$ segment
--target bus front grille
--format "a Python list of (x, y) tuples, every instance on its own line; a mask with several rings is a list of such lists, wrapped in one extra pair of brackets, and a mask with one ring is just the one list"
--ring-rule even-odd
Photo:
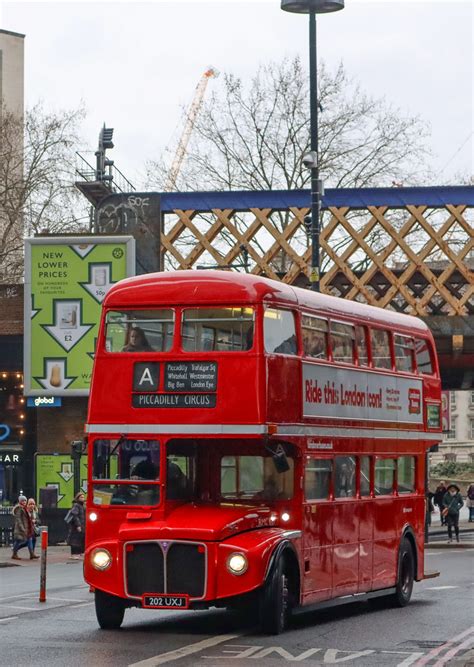
[(195, 543), (183, 542), (163, 541), (159, 542), (146, 542), (126, 543), (125, 549), (126, 588), (128, 596), (139, 597), (147, 593), (165, 593), (186, 594), (193, 598), (200, 598), (205, 596), (206, 572), (206, 557), (204, 545)]

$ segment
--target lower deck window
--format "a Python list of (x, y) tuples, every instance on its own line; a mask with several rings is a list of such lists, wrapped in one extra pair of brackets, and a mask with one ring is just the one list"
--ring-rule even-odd
[(370, 496), (370, 456), (361, 456), (359, 460), (360, 460), (360, 496), (365, 497)]
[(93, 504), (100, 506), (121, 506), (136, 505), (153, 506), (158, 504), (160, 499), (160, 487), (155, 484), (133, 484), (129, 483), (115, 484), (93, 484)]
[(355, 475), (356, 469), (355, 458), (350, 456), (339, 456), (335, 458), (335, 471), (334, 494), (336, 498), (353, 497), (355, 496)]
[(332, 461), (325, 459), (309, 459), (305, 469), (305, 478), (304, 482), (305, 492), (305, 496), (307, 500), (325, 500), (329, 498), (331, 477), (332, 473)]
[(396, 463), (394, 459), (385, 459), (377, 458), (375, 465), (375, 495), (388, 495), (393, 493), (395, 476)]
[(409, 493), (415, 491), (415, 457), (411, 456), (403, 456), (397, 459), (397, 487), (398, 493)]
[(288, 459), (289, 469), (283, 473), (277, 472), (271, 457), (248, 455), (250, 456), (224, 456), (221, 460), (221, 497), (269, 501), (290, 499), (293, 495), (293, 481), (294, 475), (292, 459)]

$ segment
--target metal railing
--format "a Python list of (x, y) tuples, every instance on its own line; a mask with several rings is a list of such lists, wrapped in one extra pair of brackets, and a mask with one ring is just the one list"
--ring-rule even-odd
[[(133, 185), (119, 169), (114, 164), (110, 168), (110, 172), (112, 176), (112, 181), (102, 181), (110, 188), (111, 192), (121, 192), (125, 193), (137, 190)], [(76, 162), (75, 173), (83, 180), (89, 182), (93, 182), (97, 181), (97, 176), (95, 168), (85, 159), (83, 155), (76, 151)]]
[(13, 506), (4, 506), (0, 508), (0, 547), (9, 546), (13, 543), (13, 532), (14, 518), (12, 514)]

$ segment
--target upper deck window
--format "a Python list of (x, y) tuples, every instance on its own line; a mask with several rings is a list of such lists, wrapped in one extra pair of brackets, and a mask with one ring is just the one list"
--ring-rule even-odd
[(371, 333), (372, 355), (373, 365), (377, 368), (391, 369), (392, 367), (389, 339), (389, 335), (387, 331), (378, 329), (372, 329)]
[(367, 330), (365, 326), (359, 325), (355, 327), (355, 332), (356, 344), (358, 356), (358, 361), (360, 366), (368, 366), (368, 357), (367, 336), (366, 334)]
[(396, 369), (401, 371), (412, 372), (414, 362), (413, 355), (413, 339), (405, 336), (395, 334), (394, 339), (395, 361)]
[(355, 337), (354, 328), (352, 325), (336, 322), (331, 322), (331, 344), (333, 361), (348, 363), (353, 363), (353, 359), (354, 347), (353, 342)]
[(183, 312), (182, 329), (182, 349), (188, 351), (249, 351), (253, 346), (254, 318), (254, 312), (253, 308), (227, 307), (225, 308), (202, 308), (188, 309)]
[(264, 315), (264, 330), (265, 352), (292, 355), (297, 355), (297, 348), (295, 322), (293, 313), (289, 311), (271, 308), (266, 308)]
[(302, 314), (302, 328), (303, 352), (305, 356), (322, 359), (327, 359), (327, 340), (328, 324), (326, 320), (308, 315)]
[(415, 349), (417, 365), (419, 372), (425, 374), (433, 374), (433, 369), (430, 356), (429, 346), (427, 341), (422, 339), (415, 339)]
[(162, 352), (171, 349), (173, 339), (174, 323), (174, 311), (170, 309), (156, 310), (118, 311), (109, 311), (106, 316), (106, 350), (110, 352)]

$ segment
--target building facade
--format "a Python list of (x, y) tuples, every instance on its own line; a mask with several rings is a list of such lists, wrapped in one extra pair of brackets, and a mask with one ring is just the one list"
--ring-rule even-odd
[[(25, 399), (23, 395), (23, 285), (1, 283), (0, 288), (0, 479), (0, 503), (14, 503), (20, 491), (32, 493), (33, 454), (35, 446), (35, 414), (27, 411)], [(24, 35), (0, 29), (0, 117), (3, 110), (14, 115), (22, 124), (24, 113)], [(2, 211), (0, 209), (0, 228), (3, 223)]]
[(0, 99), (7, 109), (21, 117), (24, 115), (24, 40), (25, 36), (21, 34), (0, 29)]
[(449, 414), (449, 419), (442, 444), (439, 446), (439, 450), (431, 455), (431, 465), (435, 465), (442, 462), (449, 461), (460, 463), (469, 463), (474, 464), (474, 390), (467, 390), (465, 391), (454, 391), (446, 392), (447, 403), (446, 408)]

